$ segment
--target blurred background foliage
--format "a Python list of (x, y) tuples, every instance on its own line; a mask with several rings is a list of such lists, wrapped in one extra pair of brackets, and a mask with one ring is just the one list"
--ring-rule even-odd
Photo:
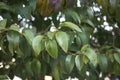
[[(44, 76), (48, 75), (52, 76), (54, 80), (64, 80), (69, 77), (67, 76), (76, 77), (79, 79), (96, 80), (103, 80), (107, 75), (110, 79), (114, 79), (115, 77), (120, 75), (120, 42), (119, 44), (120, 38), (120, 0), (0, 0), (0, 79), (2, 80), (8, 78), (13, 79), (14, 76), (18, 76), (24, 80), (43, 80)], [(89, 75), (86, 75), (86, 72), (89, 72)], [(102, 74), (102, 76), (99, 75)]]

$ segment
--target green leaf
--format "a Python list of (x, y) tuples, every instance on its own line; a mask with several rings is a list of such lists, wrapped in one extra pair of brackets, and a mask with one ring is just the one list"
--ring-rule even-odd
[(100, 67), (102, 70), (106, 70), (108, 65), (108, 61), (105, 55), (99, 54), (99, 58), (98, 56), (99, 60), (99, 63)]
[(79, 32), (82, 32), (82, 30), (75, 24), (71, 22), (64, 22), (60, 24), (61, 27), (65, 27), (69, 28), (73, 30), (75, 30)]
[(48, 38), (52, 40), (54, 37), (55, 33), (53, 32), (47, 32), (47, 36), (50, 37)]
[(0, 2), (0, 9), (8, 10), (9, 11), (13, 11), (12, 7), (11, 7), (7, 5), (3, 2)]
[(4, 19), (0, 21), (0, 30), (3, 29), (5, 29), (7, 21), (7, 19)]
[(74, 22), (80, 24), (81, 23), (80, 16), (74, 11), (69, 9), (65, 12), (65, 16), (66, 20), (68, 20), (72, 22)]
[(19, 26), (16, 24), (12, 24), (9, 29), (17, 31), (19, 31)]
[(14, 43), (10, 42), (9, 42), (8, 46), (9, 50), (13, 57), (14, 53)]
[(78, 70), (81, 71), (82, 67), (83, 69), (84, 64), (82, 58), (82, 56), (81, 55), (77, 55), (75, 58), (75, 63)]
[(55, 40), (46, 40), (45, 45), (46, 49), (48, 53), (51, 57), (56, 58), (58, 57), (58, 49), (57, 44)]
[(68, 55), (65, 60), (66, 71), (69, 73), (71, 72), (74, 66), (75, 62), (74, 56), (72, 55)]
[(28, 74), (32, 75), (33, 71), (32, 73), (32, 65), (30, 64), (32, 64), (30, 60), (29, 62), (28, 62), (25, 64), (26, 70)]
[(42, 42), (41, 44), (43, 37), (44, 36), (39, 35), (35, 37), (32, 42), (32, 47), (35, 53), (35, 56), (38, 56), (42, 49)]
[(98, 57), (94, 50), (87, 45), (83, 46), (83, 48), (81, 50), (88, 58), (93, 65), (96, 66), (98, 62)]
[(57, 42), (59, 45), (63, 50), (64, 51), (67, 53), (68, 49), (69, 37), (67, 34), (67, 33), (60, 31), (55, 34), (55, 35)]
[(39, 60), (35, 59), (33, 59), (31, 65), (32, 71), (36, 74), (38, 74), (36, 75), (40, 74), (41, 70), (41, 64)]
[(31, 9), (33, 12), (36, 8), (36, 1), (38, 0), (29, 0), (29, 4), (31, 8)]
[(24, 29), (23, 32), (23, 34), (26, 38), (30, 45), (31, 45), (34, 37), (34, 33), (32, 31), (28, 29)]
[(120, 54), (118, 53), (114, 53), (113, 55), (116, 61), (120, 64)]
[(52, 69), (52, 74), (54, 78), (54, 80), (60, 80), (60, 77), (59, 70), (57, 66), (54, 66)]
[(87, 19), (83, 21), (85, 22), (83, 23), (85, 23), (92, 27), (93, 28), (95, 28), (95, 26), (91, 20)]

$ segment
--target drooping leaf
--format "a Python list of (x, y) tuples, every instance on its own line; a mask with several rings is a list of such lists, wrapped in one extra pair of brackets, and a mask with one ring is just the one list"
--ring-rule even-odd
[(58, 49), (57, 44), (55, 40), (46, 40), (45, 45), (46, 49), (48, 53), (51, 57), (56, 58), (58, 57)]
[(81, 32), (83, 31), (79, 28), (80, 27), (75, 24), (71, 22), (64, 22), (60, 24), (60, 27), (66, 27), (79, 32)]
[(72, 71), (75, 63), (75, 59), (73, 55), (68, 55), (65, 60), (66, 71), (69, 73)]
[(4, 19), (0, 21), (0, 30), (3, 29), (5, 29), (7, 21), (7, 19)]
[(40, 51), (41, 53), (42, 47), (42, 42), (41, 44), (43, 37), (44, 36), (39, 35), (35, 37), (32, 42), (32, 47), (35, 53), (35, 56), (39, 55)]
[(57, 42), (59, 45), (63, 50), (64, 51), (67, 53), (68, 49), (69, 35), (68, 37), (67, 33), (60, 31), (55, 34), (55, 35)]
[(41, 64), (39, 60), (35, 59), (33, 59), (31, 65), (32, 70), (36, 75), (40, 74), (41, 70)]
[(84, 64), (82, 58), (82, 56), (81, 55), (77, 55), (75, 58), (75, 64), (78, 70), (81, 71), (82, 67), (83, 69)]

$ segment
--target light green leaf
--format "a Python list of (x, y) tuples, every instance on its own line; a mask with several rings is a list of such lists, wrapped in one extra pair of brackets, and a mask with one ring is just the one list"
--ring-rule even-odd
[(47, 37), (48, 35), (49, 39), (53, 39), (55, 34), (54, 32), (47, 32)]
[(82, 58), (82, 56), (81, 55), (77, 55), (75, 58), (75, 63), (78, 70), (81, 71), (82, 67), (83, 69), (84, 64)]
[(68, 49), (69, 37), (67, 34), (67, 33), (60, 31), (55, 34), (55, 35), (57, 42), (59, 45), (63, 50), (64, 51), (67, 53)]
[(19, 31), (19, 26), (16, 24), (12, 24), (9, 29), (17, 31)]
[(58, 49), (57, 44), (55, 40), (46, 40), (45, 45), (46, 49), (48, 53), (51, 57), (56, 58), (58, 57)]
[(74, 66), (75, 62), (74, 56), (72, 55), (68, 55), (65, 60), (66, 71), (69, 73), (71, 72)]
[(43, 37), (44, 36), (39, 35), (35, 37), (32, 42), (32, 47), (35, 53), (35, 56), (38, 56), (42, 49), (42, 42), (41, 44)]
[(41, 69), (41, 64), (39, 60), (35, 59), (34, 58), (31, 64), (31, 67), (33, 72), (38, 75), (39, 73), (40, 75)]
[(114, 53), (113, 55), (116, 61), (120, 64), (120, 54), (118, 53)]
[(7, 21), (7, 19), (4, 19), (0, 21), (0, 30), (3, 29), (5, 29)]
[(23, 34), (26, 38), (30, 45), (31, 45), (34, 37), (34, 33), (32, 31), (28, 29), (24, 29), (23, 32)]
[(65, 27), (69, 28), (73, 30), (75, 30), (79, 32), (82, 32), (82, 30), (75, 24), (71, 22), (64, 22), (60, 24), (61, 27)]
[(85, 23), (92, 27), (93, 29), (95, 26), (91, 20), (87, 19), (83, 21), (85, 22), (83, 23)]

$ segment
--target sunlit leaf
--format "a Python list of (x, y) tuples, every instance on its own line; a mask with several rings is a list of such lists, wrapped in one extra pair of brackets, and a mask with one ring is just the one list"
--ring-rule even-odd
[(120, 54), (118, 53), (114, 53), (113, 55), (116, 61), (120, 64)]
[(0, 30), (3, 29), (5, 29), (7, 21), (7, 19), (4, 19), (0, 21)]

